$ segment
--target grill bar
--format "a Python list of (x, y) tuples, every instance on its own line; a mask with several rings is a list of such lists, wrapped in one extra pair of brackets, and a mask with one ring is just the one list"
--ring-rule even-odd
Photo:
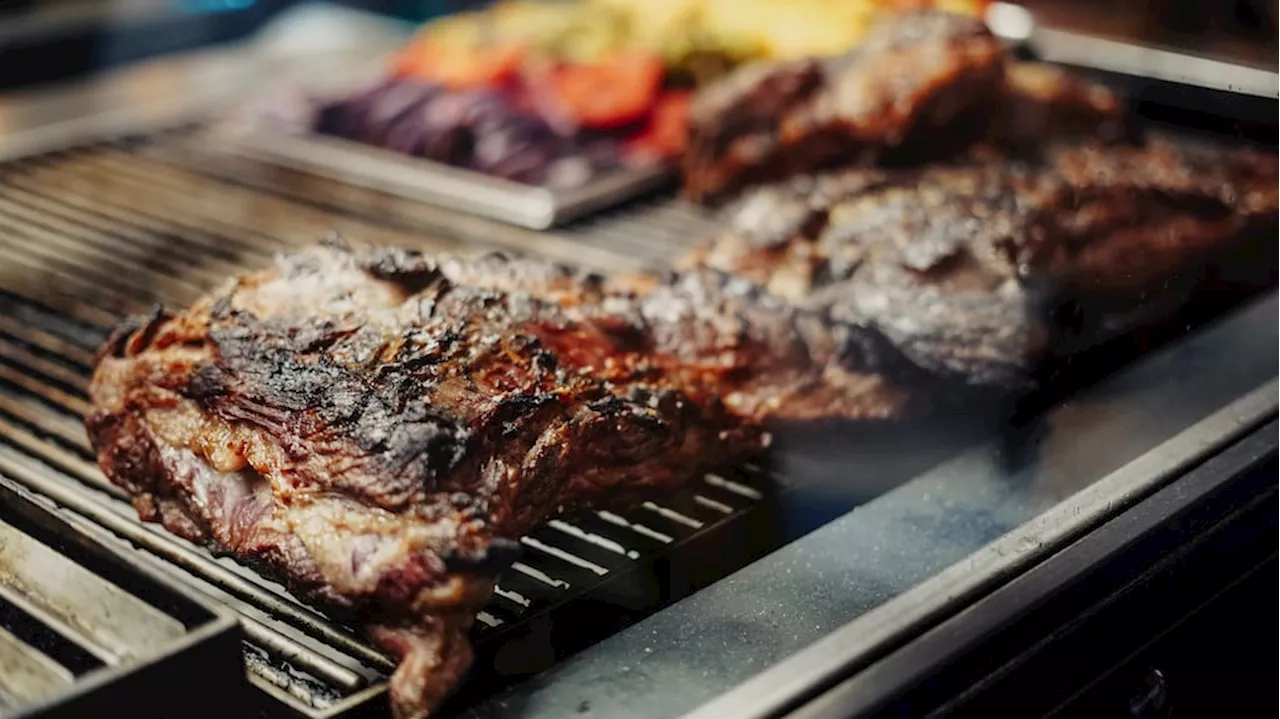
[(18, 401), (7, 395), (0, 395), (0, 416), (7, 415), (38, 430), (44, 435), (54, 437), (64, 445), (88, 454), (89, 448), (82, 428), (66, 416), (56, 412), (39, 403)]
[(146, 210), (122, 201), (114, 195), (94, 192), (73, 180), (63, 187), (58, 187), (59, 177), (33, 177), (14, 174), (4, 183), (5, 190), (13, 196), (34, 198), (31, 204), (54, 205), (65, 216), (84, 223), (92, 230), (126, 238), (132, 244), (153, 249), (163, 249), (165, 245), (180, 244), (192, 253), (187, 258), (186, 268), (198, 270), (207, 262), (224, 262), (223, 267), (229, 270), (243, 269), (236, 261), (245, 256), (269, 256), (268, 248), (276, 244), (272, 239), (254, 233), (221, 235), (191, 223), (177, 221), (155, 211), (153, 206), (145, 204)]
[(88, 387), (87, 379), (82, 371), (78, 372), (69, 369), (64, 366), (42, 357), (5, 338), (0, 333), (0, 361), (7, 361), (7, 364), (16, 364), (26, 367), (38, 374), (61, 383), (73, 389), (80, 395), (86, 395)]
[(41, 268), (46, 272), (51, 270), (69, 278), (73, 278), (85, 285), (95, 286), (106, 292), (113, 300), (111, 307), (129, 313), (141, 312), (148, 306), (150, 296), (150, 289), (126, 278), (131, 276), (126, 265), (106, 260), (91, 253), (73, 253), (69, 256), (67, 252), (47, 245), (35, 238), (17, 236), (12, 227), (6, 228), (0, 222), (0, 248), (4, 248), (10, 258), (22, 257), (28, 265)]
[(40, 397), (67, 409), (75, 414), (82, 415), (88, 411), (88, 404), (85, 399), (71, 394), (63, 390), (42, 382), (32, 375), (18, 371), (5, 364), (0, 364), (0, 381)]
[(75, 364), (86, 371), (93, 365), (93, 354), (82, 348), (41, 329), (22, 323), (7, 315), (0, 314), (0, 337), (6, 336)]
[(11, 460), (0, 454), (0, 470), (32, 489), (77, 512), (138, 546), (143, 547), (182, 568), (208, 579), (224, 590), (303, 631), (375, 667), (389, 671), (394, 665), (385, 656), (351, 636), (347, 631), (292, 602), (286, 600), (240, 575), (172, 536), (130, 520), (120, 508), (111, 508), (82, 490), (59, 481), (55, 477)]
[(74, 681), (74, 675), (54, 660), (4, 629), (0, 626), (0, 707), (32, 703), (54, 696)]
[(174, 703), (174, 695), (198, 685), (214, 693), (202, 705), (220, 710), (238, 701), (234, 688), (244, 682), (237, 671), (234, 649), (240, 639), (232, 619), (192, 600), (191, 596), (145, 572), (79, 531), (74, 519), (47, 500), (20, 490), (5, 473), (0, 479), (0, 707), (25, 711), (32, 702), (51, 702), (68, 716), (121, 713), (124, 704), (137, 698), (129, 689), (173, 671), (164, 685), (150, 688), (148, 699), (163, 705)]
[[(110, 277), (110, 285), (131, 296), (141, 298), (143, 302), (156, 292), (183, 298), (193, 298), (202, 292), (201, 285), (185, 278), (185, 274), (175, 274), (174, 268), (162, 264), (158, 267), (150, 259), (153, 255), (138, 256), (129, 246), (105, 242), (94, 236), (85, 238), (71, 237), (56, 229), (29, 220), (20, 224), (13, 219), (26, 220), (22, 215), (6, 208), (0, 200), (0, 234), (7, 235), (6, 242), (10, 247), (36, 249), (46, 256), (65, 257), (69, 254), (83, 260), (72, 266), (92, 265), (96, 276)], [(137, 271), (141, 268), (150, 271), (145, 275)]]
[(0, 268), (0, 278), (4, 289), (27, 299), (44, 303), (84, 323), (101, 327), (109, 326), (121, 316), (129, 314), (130, 310), (113, 303), (94, 289), (85, 289), (82, 284), (62, 274), (49, 271), (49, 267), (19, 255), (5, 257), (5, 266)]
[(219, 281), (219, 274), (234, 269), (234, 253), (220, 246), (193, 244), (193, 256), (200, 258), (200, 264), (194, 266), (185, 258), (155, 255), (154, 239), (170, 239), (162, 233), (149, 235), (116, 218), (111, 212), (91, 209), (92, 203), (66, 192), (53, 199), (27, 190), (20, 179), (3, 184), (3, 209), (9, 214), (77, 240), (107, 247), (111, 250), (137, 259), (137, 267), (170, 275), (180, 275), (198, 281)]
[(298, 665), (348, 691), (355, 690), (366, 684), (365, 680), (358, 674), (316, 652), (310, 650), (280, 634), (271, 630), (262, 623), (243, 616), (241, 622), (247, 638), (256, 644), (291, 663)]
[[(57, 447), (44, 442), (38, 437), (11, 423), (0, 417), (0, 430), (7, 441), (34, 456), (41, 456), (70, 476), (74, 477), (87, 484), (121, 499), (125, 498), (124, 491), (105, 481), (96, 466)], [(0, 443), (0, 448), (6, 446)]]
[(712, 235), (716, 227), (713, 219), (692, 206), (682, 203), (671, 202), (668, 193), (620, 206), (565, 227), (558, 232), (562, 238), (575, 244), (623, 249), (632, 256), (643, 258), (647, 263), (662, 267), (668, 266), (672, 259), (686, 252), (697, 242)]
[[(279, 622), (266, 613), (224, 592), (196, 575), (178, 571), (172, 565), (159, 561), (152, 555), (144, 555), (139, 552), (139, 560), (181, 580), (236, 611), (247, 639), (290, 664), (337, 687), (355, 689), (367, 684), (364, 676), (324, 653), (304, 645), (305, 639), (292, 638), (288, 629), (274, 628), (267, 623), (278, 626)], [(91, 522), (84, 522), (82, 529), (96, 537), (105, 544), (118, 543), (123, 540), (102, 527)], [(123, 511), (122, 516), (128, 519), (137, 519), (130, 511)]]
[(64, 194), (60, 203), (23, 189), (19, 184), (11, 183), (3, 186), (3, 193), (0, 197), (0, 211), (66, 237), (101, 246), (134, 259), (136, 267), (169, 275), (182, 275), (204, 283), (220, 281), (219, 274), (232, 271), (236, 267), (231, 253), (216, 251), (214, 246), (204, 247), (195, 245), (204, 251), (196, 255), (201, 257), (200, 265), (192, 264), (189, 260), (157, 256), (148, 245), (148, 235), (125, 223), (115, 220), (108, 213), (86, 211)]
[[(37, 337), (42, 334), (52, 333), (57, 342), (73, 345), (88, 353), (91, 358), (108, 336), (105, 326), (75, 319), (72, 315), (60, 311), (39, 299), (8, 291), (6, 287), (0, 287), (0, 306), (4, 307), (0, 315), (27, 326), (36, 325), (28, 332), (17, 331), (17, 335)], [(91, 359), (82, 365), (86, 370), (93, 364)]]
[[(329, 212), (153, 161), (144, 156), (108, 147), (97, 152), (86, 153), (73, 165), (59, 165), (61, 172), (45, 175), (38, 171), (33, 176), (70, 180), (75, 188), (93, 197), (102, 192), (114, 200), (138, 200), (132, 192), (145, 193), (148, 203), (158, 216), (175, 221), (175, 215), (212, 222), (234, 240), (248, 251), (262, 253), (261, 247), (247, 241), (249, 237), (276, 245), (309, 245), (322, 235), (333, 231), (358, 237), (372, 243), (389, 244), (405, 241), (405, 233)], [(243, 224), (243, 218), (251, 218), (260, 224), (256, 230)], [(457, 244), (444, 238), (432, 236), (433, 244)]]
[(160, 649), (183, 635), (185, 630), (181, 623), (112, 585), (103, 583), (87, 570), (72, 563), (27, 535), (5, 524), (0, 524), (0, 570), (6, 576), (0, 586), (0, 598), (18, 607), (68, 639), (77, 643), (106, 664), (114, 665), (129, 657), (141, 657)]

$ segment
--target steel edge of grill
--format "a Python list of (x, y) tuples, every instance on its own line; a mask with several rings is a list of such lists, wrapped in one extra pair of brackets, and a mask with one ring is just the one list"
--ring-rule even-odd
[[(0, 715), (20, 716), (39, 707), (60, 706), (66, 711), (121, 710), (129, 703), (128, 690), (100, 691), (103, 686), (122, 687), (146, 674), (169, 682), (155, 697), (170, 702), (176, 693), (204, 687), (219, 693), (208, 700), (205, 710), (223, 710), (234, 704), (243, 676), (231, 670), (241, 636), (234, 615), (197, 597), (190, 589), (157, 573), (140, 569), (124, 552), (93, 540), (81, 518), (0, 476), (0, 648)], [(199, 680), (183, 679), (183, 671)]]

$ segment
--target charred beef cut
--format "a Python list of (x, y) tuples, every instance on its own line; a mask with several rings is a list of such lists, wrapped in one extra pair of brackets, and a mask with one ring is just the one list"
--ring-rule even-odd
[(160, 310), (122, 325), (100, 354), (86, 426), (107, 477), (128, 491), (139, 514), (191, 540), (231, 554), (286, 584), (298, 596), (358, 626), (401, 661), (390, 685), (397, 716), (424, 717), (457, 683), (471, 661), (467, 632), (501, 570), (516, 557), (519, 537), (554, 513), (570, 508), (621, 502), (685, 482), (703, 469), (757, 453), (764, 442), (759, 423), (775, 419), (896, 417), (910, 399), (876, 368), (894, 358), (876, 355), (876, 339), (833, 333), (746, 282), (708, 270), (681, 276), (646, 275), (610, 281), (544, 263), (491, 256), (475, 259), (430, 258), (395, 248), (357, 253), (333, 244), (281, 258), (273, 269), (242, 277), (178, 315)]
[(791, 62), (745, 68), (701, 96), (693, 109), (685, 191), (694, 200), (715, 205), (743, 187), (760, 183), (727, 209), (729, 230), (685, 259), (683, 267), (714, 268), (758, 283), (805, 314), (823, 316), (831, 328), (857, 327), (862, 334), (883, 337), (899, 355), (932, 377), (978, 386), (1024, 387), (1047, 354), (1067, 354), (1148, 317), (1165, 313), (1239, 252), (1274, 258), (1277, 193), (1275, 155), (1143, 140), (1130, 125), (1115, 94), (1052, 67), (1011, 61), (979, 20), (928, 11), (900, 16), (877, 25), (858, 49), (835, 63)]
[(805, 312), (824, 314), (835, 327), (851, 323), (884, 337), (914, 365), (938, 377), (973, 385), (1024, 387), (1047, 353), (1060, 354), (1083, 348), (1146, 317), (1167, 313), (1214, 274), (1228, 271), (1233, 257), (1274, 258), (1277, 208), (1277, 163), (1275, 155), (1152, 141), (1142, 147), (1081, 145), (1049, 147), (1033, 159), (1013, 161), (997, 156), (909, 169), (859, 169), (795, 179), (750, 191), (728, 212), (730, 230), (686, 259), (686, 266), (715, 268), (756, 282)]
[(1110, 91), (1050, 67), (1008, 61), (998, 41), (978, 19), (938, 12), (901, 15), (878, 23), (850, 55), (828, 62), (809, 60), (757, 64), (741, 69), (699, 94), (691, 110), (689, 145), (683, 168), (685, 197), (699, 203), (717, 205), (744, 187), (836, 167), (908, 165), (966, 154), (974, 145), (990, 145), (1016, 151), (1035, 150), (1049, 135), (1083, 134), (1097, 139), (1120, 140), (1128, 134), (1118, 98)]
[(1118, 144), (1137, 139), (1139, 133), (1125, 109), (1120, 97), (1109, 88), (1088, 81), (1060, 68), (1039, 63), (1005, 60), (1004, 85), (986, 135), (979, 143), (979, 148), (995, 147), (1008, 153), (1034, 155), (1042, 148), (1056, 140), (1075, 138), (1097, 143)]
[(401, 659), (390, 688), (398, 717), (423, 717), (456, 684), (471, 660), (466, 631), (491, 592), (496, 574), (515, 558), (516, 539), (560, 507), (580, 506), (679, 483), (702, 467), (758, 450), (761, 436), (703, 393), (687, 394), (630, 347), (644, 338), (580, 319), (551, 300), (497, 286), (523, 283), (554, 296), (559, 275), (513, 272), (487, 286), (466, 283), (465, 263), (435, 263), (405, 252), (382, 252), (361, 258), (336, 247), (282, 258), (275, 269), (239, 279), (179, 316), (161, 312), (121, 330), (105, 348), (94, 378), (88, 430), (107, 476), (129, 491), (140, 514), (187, 538), (231, 553), (283, 581), (299, 596), (365, 627), (372, 640)]

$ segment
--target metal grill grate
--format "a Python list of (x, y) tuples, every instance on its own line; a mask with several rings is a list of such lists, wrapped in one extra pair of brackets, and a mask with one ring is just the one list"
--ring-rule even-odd
[(628, 253), (656, 266), (663, 267), (669, 266), (673, 258), (685, 253), (696, 243), (712, 235), (713, 220), (690, 204), (674, 201), (669, 195), (659, 194), (622, 205), (583, 219), (560, 230), (559, 234), (572, 242), (589, 245), (617, 247), (625, 242)]
[(212, 611), (140, 570), (128, 557), (127, 549), (116, 555), (87, 539), (90, 527), (74, 514), (62, 512), (0, 477), (0, 717), (55, 703), (68, 717), (88, 712), (120, 713), (128, 705), (142, 675), (164, 673), (171, 685), (151, 698), (162, 702), (175, 699), (173, 694), (207, 688), (217, 693), (198, 713), (204, 717), (230, 710), (244, 681), (233, 668), (239, 637), (233, 618)]
[[(149, 142), (108, 143), (0, 166), (0, 250), (8, 259), (0, 268), (0, 472), (90, 519), (103, 529), (163, 558), (176, 575), (240, 612), (249, 642), (246, 657), (251, 680), (272, 695), (315, 715), (332, 715), (373, 700), (392, 663), (350, 631), (295, 601), (282, 587), (153, 526), (140, 523), (122, 492), (104, 481), (81, 427), (94, 352), (118, 317), (143, 311), (157, 301), (182, 307), (232, 273), (264, 264), (276, 250), (309, 244), (330, 229), (368, 242), (404, 244), (430, 250), (457, 250), (458, 241), (325, 209), (324, 204), (291, 199), (187, 168)], [(559, 612), (574, 611), (572, 636), (558, 636), (558, 651), (586, 643), (633, 615), (676, 597), (732, 568), (697, 556), (699, 543), (732, 541), (716, 534), (755, 515), (767, 483), (753, 474), (709, 475), (691, 491), (662, 505), (649, 502), (623, 517), (603, 511), (552, 521), (523, 538), (524, 557), (509, 570), (475, 628), (480, 670), (488, 682), (536, 670), (545, 664), (535, 651)], [(669, 254), (675, 240), (660, 241), (688, 218), (653, 204), (636, 215), (664, 218), (645, 240)], [(735, 553), (743, 563), (755, 554), (744, 544)], [(585, 226), (574, 231), (586, 236), (598, 230)]]
[(199, 131), (177, 133), (140, 149), (148, 158), (178, 168), (195, 168), (208, 176), (294, 198), (319, 207), (340, 208), (344, 214), (371, 218), (398, 226), (421, 229), (518, 252), (532, 252), (556, 260), (599, 269), (636, 268), (646, 266), (666, 267), (678, 255), (709, 235), (714, 228), (713, 220), (689, 204), (673, 201), (670, 192), (664, 190), (608, 209), (554, 230), (538, 232), (420, 202), (410, 201), (379, 191), (255, 160), (243, 154), (221, 150), (217, 140)]

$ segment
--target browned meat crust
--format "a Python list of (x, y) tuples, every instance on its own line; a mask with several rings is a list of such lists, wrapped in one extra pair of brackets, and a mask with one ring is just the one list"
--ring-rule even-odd
[(1108, 90), (1049, 67), (1008, 61), (998, 41), (977, 18), (925, 11), (896, 17), (877, 24), (857, 49), (845, 57), (825, 64), (812, 60), (757, 64), (737, 71), (698, 96), (691, 112), (689, 148), (684, 161), (684, 193), (692, 201), (717, 205), (742, 187), (835, 167), (904, 165), (962, 154), (978, 143), (1023, 151), (1036, 149), (1047, 136), (1076, 134), (1112, 140), (1127, 136), (1120, 100)]
[(303, 597), (366, 627), (373, 640), (402, 658), (390, 689), (399, 716), (422, 716), (446, 695), (469, 664), (468, 627), (491, 591), (495, 575), (517, 554), (515, 539), (560, 508), (591, 504), (680, 483), (700, 468), (759, 450), (762, 435), (731, 416), (715, 397), (671, 383), (660, 365), (635, 352), (643, 339), (514, 288), (524, 285), (550, 297), (560, 288), (589, 293), (592, 281), (566, 286), (566, 273), (514, 266), (487, 287), (467, 279), (484, 268), (391, 250), (362, 256), (331, 247), (282, 258), (274, 269), (239, 279), (179, 316), (160, 311), (117, 332), (103, 352), (93, 382), (88, 430), (107, 476), (130, 492), (141, 517), (253, 563)]
[(1045, 146), (1051, 138), (1087, 138), (1095, 142), (1115, 143), (1135, 138), (1137, 131), (1118, 96), (1110, 89), (1078, 77), (1063, 69), (1039, 63), (1006, 60), (1004, 84), (985, 143), (1013, 152), (1034, 153)]
[(686, 266), (710, 267), (748, 278), (807, 312), (824, 313), (836, 325), (856, 325), (876, 331), (922, 370), (971, 385), (1022, 386), (1047, 353), (1085, 346), (1144, 317), (1165, 313), (1239, 252), (1274, 242), (1277, 207), (1277, 163), (1274, 154), (1201, 148), (1155, 141), (1143, 146), (1055, 146), (1024, 162), (995, 156), (911, 169), (855, 169), (828, 175), (804, 176), (749, 192), (729, 213), (729, 231), (687, 259)]
[(682, 483), (703, 469), (755, 454), (764, 444), (760, 423), (776, 419), (897, 417), (911, 399), (889, 380), (876, 338), (833, 332), (746, 282), (707, 270), (680, 277), (655, 275), (605, 280), (550, 264), (491, 256), (470, 260), (431, 258), (395, 248), (358, 253), (334, 243), (280, 259), (273, 269), (242, 277), (178, 315), (161, 310), (120, 327), (99, 356), (87, 429), (106, 475), (129, 492), (140, 515), (184, 537), (234, 555), (286, 584), (298, 596), (365, 628), (372, 640), (401, 658), (390, 691), (398, 716), (423, 716), (448, 693), (471, 662), (467, 631), (499, 573), (517, 555), (516, 539), (552, 514), (569, 508), (620, 502)]
[(608, 284), (615, 296), (605, 311), (616, 316), (620, 295), (626, 296), (653, 339), (653, 351), (676, 359), (683, 371), (696, 370), (687, 380), (722, 398), (729, 411), (749, 422), (762, 425), (837, 421), (894, 420), (917, 415), (929, 404), (928, 381), (879, 332), (861, 325), (833, 323), (825, 311), (809, 312), (768, 293), (752, 281), (704, 268), (677, 274), (630, 276), (612, 279)]

